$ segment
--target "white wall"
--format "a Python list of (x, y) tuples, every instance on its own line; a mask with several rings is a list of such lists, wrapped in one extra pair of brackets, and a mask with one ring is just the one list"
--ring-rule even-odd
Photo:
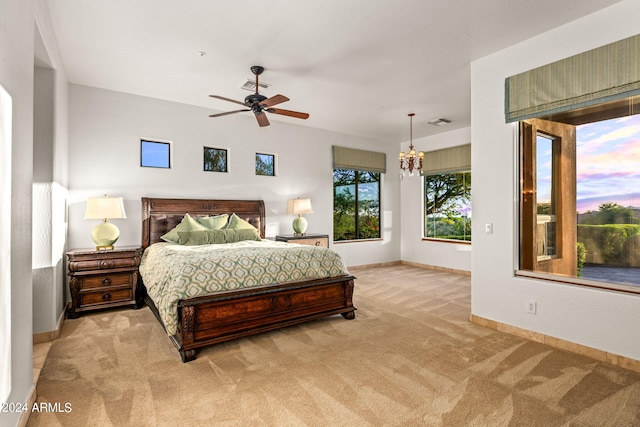
[[(401, 254), (402, 260), (433, 266), (442, 267), (456, 270), (471, 271), (471, 251), (472, 245), (446, 242), (428, 241), (422, 241), (424, 223), (423, 218), (423, 177), (405, 177), (401, 183), (402, 215), (402, 249)], [(432, 151), (471, 143), (470, 128), (463, 128), (428, 137), (413, 140), (413, 144), (417, 151), (424, 151), (426, 156)], [(407, 153), (409, 143), (402, 143), (402, 149)], [(472, 211), (473, 221), (476, 217)], [(475, 180), (472, 186), (475, 190)]]
[(33, 200), (32, 238), (33, 268), (33, 333), (55, 331), (64, 315), (66, 297), (64, 253), (66, 249), (66, 226), (67, 174), (68, 144), (67, 140), (68, 122), (68, 86), (50, 21), (45, 1), (37, 1), (36, 6), (34, 33), (34, 53), (36, 64), (34, 76), (34, 85)]
[[(216, 198), (264, 199), (266, 207), (267, 236), (292, 233), (291, 224), (294, 217), (286, 214), (287, 199), (299, 196), (311, 198), (314, 213), (305, 216), (309, 223), (308, 233), (332, 234), (333, 191), (332, 182), (332, 145), (387, 152), (387, 160), (395, 158), (397, 145), (369, 139), (299, 126), (293, 118), (286, 122), (272, 120), (270, 127), (260, 128), (252, 115), (248, 113), (209, 119), (211, 111), (204, 108), (78, 85), (70, 85), (69, 176), (69, 248), (84, 248), (94, 246), (89, 234), (96, 221), (83, 221), (87, 197), (106, 195), (124, 197), (127, 219), (113, 221), (122, 231), (118, 245), (138, 245), (141, 239), (141, 197)], [(400, 222), (394, 220), (394, 213), (399, 211), (398, 177), (392, 173), (384, 176), (383, 195), (384, 239), (380, 241), (332, 245), (349, 266), (398, 260), (400, 256)], [(172, 169), (161, 169), (140, 167), (140, 137), (172, 142)], [(229, 173), (203, 172), (203, 146), (229, 149)], [(255, 176), (254, 162), (256, 151), (277, 154), (277, 177)]]
[[(11, 153), (10, 204), (10, 218), (11, 230), (9, 235), (2, 234), (2, 267), (9, 267), (11, 304), (10, 324), (11, 336), (11, 390), (6, 402), (26, 402), (33, 387), (31, 281), (31, 212), (33, 105), (33, 70), (34, 0), (10, 0), (0, 2), (0, 84), (12, 99), (12, 129), (10, 145), (10, 151), (2, 150)], [(0, 411), (0, 425), (6, 426), (16, 425), (20, 414)], [(0, 285), (8, 286), (3, 279)], [(8, 247), (10, 255), (4, 252)], [(3, 213), (8, 208), (3, 205)], [(5, 261), (9, 261), (9, 265), (5, 265)], [(8, 201), (3, 198), (2, 203)]]
[[(517, 140), (515, 124), (505, 124), (504, 111), (504, 79), (509, 76), (606, 44), (640, 33), (640, 1), (627, 0), (551, 31), (474, 62), (472, 66), (472, 119), (471, 134), (472, 142), (473, 210), (472, 314), (635, 359), (640, 361), (640, 344), (637, 328), (640, 323), (640, 297), (619, 293), (514, 277), (517, 254), (515, 243), (517, 232), (517, 179), (515, 165)], [(525, 302), (530, 299), (537, 301), (538, 315), (525, 314)], [(484, 234), (484, 223), (494, 223), (494, 234)]]

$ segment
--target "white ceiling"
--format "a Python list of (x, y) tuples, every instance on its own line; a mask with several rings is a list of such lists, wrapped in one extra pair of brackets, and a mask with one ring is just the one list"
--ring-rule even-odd
[[(277, 107), (311, 114), (307, 121), (269, 114), (272, 128), (286, 122), (379, 139), (395, 143), (408, 140), (409, 113), (414, 112), (413, 138), (421, 137), (470, 125), (470, 62), (496, 51), (615, 3), (620, 0), (199, 0), (47, 0), (64, 67), (70, 82), (206, 107), (210, 114), (242, 108), (236, 104), (207, 97), (211, 93), (242, 101), (250, 93), (239, 88), (251, 75), (250, 65), (262, 65), (266, 70), (259, 80), (272, 85), (262, 93), (268, 97), (279, 93), (291, 99)], [(454, 122), (446, 127), (428, 126), (427, 121), (441, 116)], [(229, 117), (207, 118), (214, 127)], [(253, 120), (246, 124), (258, 126), (250, 112), (243, 112)]]

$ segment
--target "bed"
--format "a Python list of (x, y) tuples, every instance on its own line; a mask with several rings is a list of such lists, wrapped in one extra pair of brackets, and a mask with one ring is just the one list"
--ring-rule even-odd
[[(344, 268), (343, 272), (331, 277), (278, 282), (244, 288), (223, 290), (180, 299), (175, 303), (176, 326), (169, 329), (165, 314), (150, 295), (145, 283), (145, 277), (141, 277), (139, 298), (145, 302), (165, 329), (184, 362), (195, 360), (197, 349), (214, 344), (338, 314), (347, 319), (354, 319), (356, 309), (353, 305), (354, 278)], [(148, 253), (167, 244), (160, 238), (181, 222), (186, 213), (195, 218), (209, 217), (222, 214), (235, 215), (254, 226), (259, 232), (261, 239), (265, 237), (265, 209), (263, 200), (219, 200), (152, 198), (144, 197), (142, 201), (142, 246), (146, 253), (153, 243), (158, 243)], [(268, 245), (282, 244), (306, 250), (314, 248), (279, 242), (263, 241)]]

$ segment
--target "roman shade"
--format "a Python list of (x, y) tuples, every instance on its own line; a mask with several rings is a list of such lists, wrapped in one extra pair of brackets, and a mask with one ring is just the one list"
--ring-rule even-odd
[(505, 115), (507, 123), (535, 117), (540, 117), (640, 94), (640, 34), (586, 52), (509, 77), (505, 81)]
[(344, 169), (364, 171), (386, 173), (386, 154), (384, 153), (369, 151), (337, 146), (333, 146), (333, 165), (334, 169)]
[(434, 151), (426, 152), (421, 175), (432, 175), (444, 173), (465, 172), (471, 170), (471, 144), (462, 145)]

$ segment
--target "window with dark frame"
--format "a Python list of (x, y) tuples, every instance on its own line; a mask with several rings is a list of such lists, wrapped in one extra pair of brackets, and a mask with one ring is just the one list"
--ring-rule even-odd
[(140, 154), (140, 167), (163, 168), (171, 168), (170, 155), (170, 151), (171, 144), (167, 142), (154, 141), (141, 139)]
[(424, 237), (432, 239), (442, 239), (456, 241), (471, 241), (471, 172), (453, 172), (424, 175)]
[(205, 145), (203, 152), (203, 170), (206, 171), (217, 172), (221, 172), (225, 173), (228, 172), (228, 150), (220, 148), (206, 147)]
[(275, 163), (275, 154), (260, 153), (256, 153), (255, 162), (255, 174), (263, 176), (276, 176)]
[(333, 174), (334, 186), (334, 205), (333, 224), (334, 241), (343, 241), (381, 238), (380, 195), (380, 189), (381, 173), (346, 169), (335, 169)]

